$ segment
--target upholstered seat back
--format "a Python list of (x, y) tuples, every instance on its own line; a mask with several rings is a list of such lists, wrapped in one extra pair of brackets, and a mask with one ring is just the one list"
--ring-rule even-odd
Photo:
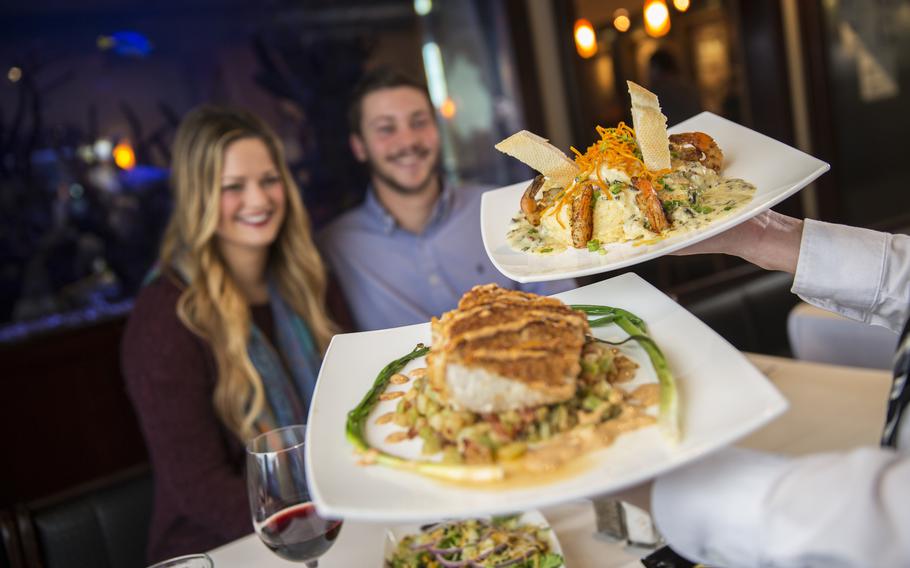
[(13, 510), (0, 510), (0, 568), (19, 568), (24, 565), (19, 536), (19, 532), (16, 526), (15, 516)]
[(144, 566), (152, 502), (152, 483), (150, 474), (145, 472), (70, 497), (30, 507), (20, 512), (19, 527), (24, 549), (29, 565), (57, 568), (97, 567), (102, 568), (140, 568)]
[(6, 538), (0, 538), (0, 568), (11, 568), (11, 563), (6, 545)]

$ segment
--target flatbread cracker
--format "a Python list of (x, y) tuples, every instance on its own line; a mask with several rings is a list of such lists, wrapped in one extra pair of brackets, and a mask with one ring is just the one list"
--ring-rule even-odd
[(669, 149), (669, 140), (666, 127), (667, 117), (662, 114), (657, 95), (631, 81), (627, 81), (628, 88), (632, 104), (631, 110), (637, 142), (641, 151), (644, 164), (650, 171), (657, 171), (671, 168), (671, 157)]
[(548, 140), (526, 130), (522, 130), (512, 135), (495, 145), (496, 149), (519, 160), (548, 178), (554, 183), (567, 185), (571, 183), (578, 173), (577, 165), (561, 151), (549, 143)]

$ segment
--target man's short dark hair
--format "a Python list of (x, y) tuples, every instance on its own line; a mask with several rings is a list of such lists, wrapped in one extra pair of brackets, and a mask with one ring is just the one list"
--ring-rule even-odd
[(381, 67), (366, 73), (355, 86), (351, 94), (348, 110), (348, 119), (350, 132), (354, 134), (361, 134), (362, 104), (365, 97), (378, 90), (402, 87), (410, 87), (418, 90), (425, 94), (428, 101), (430, 100), (428, 90), (424, 84), (411, 76), (396, 69), (385, 67)]

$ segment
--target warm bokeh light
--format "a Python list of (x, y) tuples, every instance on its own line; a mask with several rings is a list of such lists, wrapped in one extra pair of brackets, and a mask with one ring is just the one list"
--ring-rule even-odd
[(105, 35), (99, 35), (96, 40), (96, 44), (98, 48), (104, 50), (109, 49), (113, 47), (115, 43), (113, 37)]
[(596, 35), (593, 26), (589, 20), (582, 18), (576, 21), (574, 28), (574, 35), (576, 48), (580, 56), (584, 58), (589, 58), (597, 53), (597, 44)]
[(652, 37), (660, 37), (666, 35), (671, 28), (669, 10), (664, 0), (646, 0), (644, 10), (645, 29), (648, 35)]
[(681, 12), (687, 11), (690, 6), (690, 0), (673, 0), (673, 4), (676, 9)]
[(631, 25), (631, 22), (628, 11), (623, 8), (618, 8), (613, 15), (613, 26), (620, 32), (627, 32)]
[(444, 118), (449, 119), (453, 118), (457, 111), (457, 106), (451, 98), (446, 98), (440, 107), (440, 113)]
[(22, 75), (22, 70), (18, 67), (14, 66), (9, 69), (7, 77), (8, 77), (9, 81), (14, 83), (20, 80)]
[(77, 149), (77, 155), (86, 163), (90, 163), (94, 162), (96, 158), (94, 150), (92, 146), (88, 144), (83, 144), (85, 145), (80, 145)]
[(113, 157), (116, 165), (125, 170), (131, 170), (136, 164), (135, 155), (132, 147), (128, 142), (122, 141), (113, 148)]

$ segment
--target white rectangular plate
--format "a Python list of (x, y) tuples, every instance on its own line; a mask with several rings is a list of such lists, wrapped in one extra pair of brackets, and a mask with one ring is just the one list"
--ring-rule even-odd
[(670, 253), (724, 231), (772, 207), (803, 188), (830, 168), (828, 164), (787, 145), (740, 125), (708, 112), (704, 112), (669, 129), (670, 133), (701, 131), (713, 137), (725, 155), (724, 177), (741, 178), (755, 185), (757, 189), (754, 198), (741, 208), (701, 229), (672, 236), (649, 245), (636, 245), (632, 243), (618, 243), (606, 245), (606, 255), (573, 249), (549, 255), (531, 254), (514, 250), (506, 240), (511, 221), (519, 212), (519, 200), (531, 180), (487, 192), (481, 198), (481, 229), (486, 252), (498, 270), (511, 279), (524, 283), (582, 276), (605, 272), (632, 265)]
[[(312, 499), (322, 515), (362, 521), (416, 522), (452, 518), (464, 518), (540, 508), (575, 499), (612, 492), (640, 483), (730, 444), (774, 419), (788, 407), (785, 399), (744, 356), (702, 322), (638, 276), (630, 273), (555, 296), (569, 304), (601, 304), (624, 308), (642, 317), (665, 355), (679, 385), (683, 439), (678, 445), (669, 444), (654, 425), (621, 436), (614, 445), (586, 456), (586, 467), (544, 485), (488, 489), (452, 485), (411, 473), (378, 466), (362, 466), (345, 436), (346, 413), (358, 404), (385, 365), (412, 350), (418, 342), (430, 343), (429, 324), (335, 336), (325, 356), (311, 406), (306, 444), (306, 467)], [(391, 400), (388, 407), (377, 408), (369, 419), (367, 429), (369, 442), (397, 455), (417, 455), (418, 442), (384, 445), (387, 425), (376, 427), (375, 417), (395, 407)], [(639, 362), (641, 381), (655, 381), (654, 370), (643, 351), (636, 346), (623, 350)], [(594, 329), (597, 336), (615, 341), (626, 336), (615, 326)], [(422, 358), (411, 363), (407, 369), (425, 366)]]
[[(422, 523), (416, 523), (414, 524), (392, 526), (387, 532), (384, 547), (383, 559), (387, 560), (392, 557), (399, 543), (405, 536), (419, 534)], [(542, 528), (550, 529), (548, 533), (548, 541), (551, 552), (556, 554), (563, 555), (561, 547), (556, 534), (552, 529), (546, 519), (540, 511), (532, 510), (522, 514), (519, 522), (523, 525), (533, 525)], [(564, 563), (563, 568), (567, 568)], [(384, 561), (382, 566), (385, 566)]]

